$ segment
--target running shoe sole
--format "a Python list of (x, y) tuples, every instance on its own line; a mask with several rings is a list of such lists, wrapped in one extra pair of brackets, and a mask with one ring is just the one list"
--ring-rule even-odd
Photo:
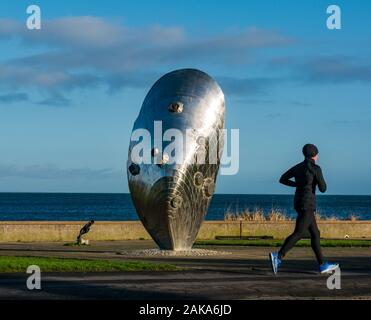
[(339, 267), (339, 264), (337, 264), (333, 266), (332, 267), (327, 269), (320, 272), (322, 274), (329, 273), (335, 270)]
[(270, 253), (269, 256), (270, 259), (272, 272), (275, 274), (277, 274), (277, 270), (275, 270), (274, 265), (274, 261), (273, 263), (274, 259), (272, 253)]

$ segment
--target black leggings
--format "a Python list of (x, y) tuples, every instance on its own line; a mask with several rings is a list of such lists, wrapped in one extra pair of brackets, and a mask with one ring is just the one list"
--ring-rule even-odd
[(294, 232), (286, 239), (282, 247), (279, 252), (279, 257), (283, 258), (292, 247), (304, 236), (306, 231), (309, 231), (311, 238), (311, 246), (316, 256), (318, 263), (321, 264), (323, 263), (323, 257), (320, 245), (320, 232), (317, 225), (313, 209), (307, 209), (295, 208), (298, 213), (298, 215)]

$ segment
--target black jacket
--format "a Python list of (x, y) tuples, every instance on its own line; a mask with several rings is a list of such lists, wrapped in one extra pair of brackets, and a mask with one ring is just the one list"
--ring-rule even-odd
[[(295, 208), (302, 209), (316, 209), (316, 199), (315, 194), (317, 185), (322, 194), (326, 191), (327, 187), (320, 167), (316, 165), (314, 160), (310, 159), (305, 159), (304, 161), (298, 164), (290, 169), (285, 173), (284, 173), (280, 179), (280, 183), (292, 187), (296, 187), (294, 202)], [(293, 177), (295, 181), (290, 180)]]

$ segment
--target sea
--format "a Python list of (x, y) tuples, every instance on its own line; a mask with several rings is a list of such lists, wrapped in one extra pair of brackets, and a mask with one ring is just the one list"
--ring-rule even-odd
[[(0, 193), (0, 221), (86, 221), (90, 220), (103, 221), (132, 221), (139, 220), (129, 194), (91, 193)], [(267, 214), (273, 209), (280, 211), (289, 217), (295, 218), (296, 214), (293, 207), (293, 195), (241, 194), (214, 194), (205, 220), (223, 220), (227, 212), (239, 213), (245, 210), (251, 210), (258, 209)], [(317, 210), (322, 217), (343, 220), (353, 216), (360, 220), (371, 220), (371, 196), (341, 195), (318, 195), (317, 200)]]

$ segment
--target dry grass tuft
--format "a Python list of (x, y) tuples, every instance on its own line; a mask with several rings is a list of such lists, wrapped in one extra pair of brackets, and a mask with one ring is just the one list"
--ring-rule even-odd
[(266, 214), (265, 214), (263, 210), (258, 208), (252, 209), (254, 210), (245, 209), (241, 212), (233, 212), (229, 210), (225, 213), (224, 220), (227, 221), (260, 221), (258, 222), (267, 221), (289, 221), (292, 219), (288, 217), (281, 211), (276, 209), (273, 209), (272, 207), (271, 211)]
[[(281, 221), (292, 221), (293, 219), (284, 214), (282, 210), (273, 208), (266, 214), (262, 209), (258, 208), (254, 208), (253, 210), (245, 209), (241, 211), (236, 210), (234, 212), (229, 209), (225, 212), (224, 219), (226, 221), (246, 221), (259, 222), (270, 221), (274, 222)], [(315, 216), (317, 221), (338, 221), (342, 220), (334, 216), (324, 217), (318, 212), (315, 212)], [(357, 221), (358, 217), (354, 215), (350, 215), (347, 220), (353, 221)]]

